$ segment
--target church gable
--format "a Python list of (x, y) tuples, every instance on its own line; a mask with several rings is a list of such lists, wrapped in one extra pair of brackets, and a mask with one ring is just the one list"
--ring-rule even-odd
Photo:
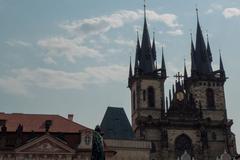
[(43, 154), (51, 153), (51, 154), (55, 153), (68, 154), (72, 154), (75, 152), (72, 148), (68, 147), (65, 143), (52, 137), (48, 134), (45, 135), (30, 142), (22, 146), (18, 147), (15, 151), (19, 153), (45, 153)]

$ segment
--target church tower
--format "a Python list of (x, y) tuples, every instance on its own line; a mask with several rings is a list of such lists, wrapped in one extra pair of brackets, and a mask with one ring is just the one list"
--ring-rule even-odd
[(224, 150), (233, 155), (236, 154), (235, 138), (233, 133), (231, 131), (231, 126), (233, 122), (227, 118), (227, 113), (226, 108), (224, 86), (225, 82), (227, 79), (224, 68), (221, 55), (220, 53), (219, 67), (220, 68), (214, 71), (211, 64), (213, 60), (210, 44), (207, 35), (207, 44), (205, 42), (199, 20), (198, 13), (197, 9), (197, 23), (196, 40), (195, 47), (191, 37), (191, 76), (189, 77), (185, 76), (184, 80), (185, 84), (185, 88), (186, 92), (190, 93), (195, 101), (196, 107), (200, 112), (200, 117), (199, 121), (200, 125), (200, 135), (203, 136), (201, 131), (205, 130), (206, 138), (200, 139), (203, 152), (206, 155), (205, 158), (212, 159), (218, 154)]
[(138, 34), (137, 36), (137, 40), (135, 60), (134, 73), (133, 72), (131, 63), (130, 61), (129, 76), (129, 81), (128, 86), (131, 91), (131, 98), (132, 122), (133, 130), (137, 139), (147, 140), (152, 141), (153, 146), (155, 141), (159, 141), (159, 129), (160, 128), (156, 127), (162, 116), (165, 112), (164, 99), (164, 84), (166, 77), (166, 70), (164, 56), (162, 53), (162, 61), (161, 68), (158, 68), (157, 63), (157, 56), (155, 42), (155, 38), (154, 36), (151, 44), (148, 28), (146, 13), (146, 8), (144, 4), (144, 22), (142, 38), (141, 45)]
[(184, 63), (184, 75), (178, 73), (175, 77), (176, 81), (169, 92), (169, 96), (165, 98), (164, 91), (164, 83), (167, 77), (164, 56), (162, 50), (162, 61), (161, 68), (157, 68), (157, 61), (155, 41), (155, 36), (151, 44), (148, 29), (145, 5), (144, 8), (144, 22), (142, 40), (140, 45), (139, 35), (137, 39), (135, 62), (133, 72), (131, 61), (130, 62), (128, 85), (131, 91), (132, 126), (136, 139), (150, 141), (152, 145), (150, 156), (152, 160), (175, 160), (185, 153), (187, 153), (196, 159), (201, 160), (215, 160), (217, 156), (221, 155), (225, 150), (233, 156), (237, 154), (236, 150), (235, 137), (231, 131), (232, 121), (227, 118), (225, 99), (224, 85), (227, 79), (225, 72), (221, 55), (220, 54), (219, 69), (213, 71), (212, 64), (213, 58), (208, 37), (206, 43), (204, 38), (200, 24), (197, 9), (197, 21), (196, 40), (195, 45), (191, 36), (191, 72), (188, 76), (186, 65)]

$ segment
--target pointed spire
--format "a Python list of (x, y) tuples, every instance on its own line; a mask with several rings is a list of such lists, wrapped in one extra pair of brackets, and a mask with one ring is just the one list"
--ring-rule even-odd
[(146, 7), (144, 4), (144, 26), (143, 30), (142, 43), (141, 45), (143, 50), (149, 54), (150, 54), (151, 45), (149, 33), (148, 28), (146, 16), (146, 11), (145, 7)]
[(161, 66), (162, 64), (161, 68), (164, 70), (166, 70), (165, 60), (164, 57), (164, 50), (162, 46), (162, 62)]
[(186, 66), (186, 61), (185, 63), (186, 60), (184, 58), (184, 79), (186, 80), (188, 77)]
[(196, 6), (196, 11), (197, 21), (199, 24), (199, 17), (198, 12), (198, 8)]
[(155, 39), (155, 32), (153, 32), (153, 36), (152, 49), (153, 60), (155, 61), (156, 59), (156, 55), (157, 57), (156, 52)]
[(195, 60), (195, 50), (193, 42), (192, 33), (190, 34), (191, 36), (191, 66), (192, 64), (191, 69), (191, 73), (193, 77), (194, 72), (197, 70)]
[(148, 30), (147, 20), (146, 13), (146, 0), (144, 0), (144, 24), (143, 33), (142, 42), (142, 46), (145, 45), (147, 45), (145, 47), (151, 48), (150, 38)]
[(138, 63), (140, 59), (141, 53), (141, 49), (140, 44), (138, 30), (137, 33), (137, 43), (136, 48), (135, 61), (134, 72), (136, 75), (139, 68), (139, 63)]
[(146, 14), (146, 5), (144, 2), (144, 23), (142, 39), (141, 48), (141, 54), (139, 66), (144, 75), (145, 74), (149, 75), (154, 74), (155, 70), (155, 67), (154, 58), (152, 54), (152, 50), (150, 38), (148, 28)]
[(128, 83), (128, 87), (132, 86), (131, 85), (131, 80), (133, 76), (132, 70), (131, 57), (130, 55), (130, 59), (129, 72)]
[(222, 50), (219, 50), (220, 58), (220, 68), (219, 68), (221, 76), (223, 77), (221, 78), (225, 78), (225, 72), (222, 60), (221, 51)]
[(129, 72), (129, 78), (132, 78), (133, 75), (132, 70), (131, 57), (130, 55), (130, 59)]
[(166, 70), (165, 60), (164, 55), (164, 50), (162, 46), (162, 62), (161, 67), (162, 73), (162, 77), (166, 78), (167, 75)]
[(208, 74), (212, 72), (211, 62), (210, 62), (208, 54), (202, 31), (199, 20), (198, 9), (196, 9), (197, 17), (197, 27), (196, 40), (195, 61), (197, 68), (199, 73), (204, 74)]
[(212, 62), (213, 61), (212, 56), (211, 47), (210, 46), (208, 34), (207, 35), (207, 50), (209, 61)]

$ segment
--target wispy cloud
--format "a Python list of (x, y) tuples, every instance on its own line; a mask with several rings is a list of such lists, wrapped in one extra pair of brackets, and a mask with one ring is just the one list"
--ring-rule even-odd
[(22, 95), (27, 95), (31, 91), (31, 87), (35, 87), (46, 88), (54, 90), (64, 90), (68, 89), (79, 90), (84, 89), (87, 85), (92, 84), (98, 85), (100, 84), (104, 84), (112, 82), (124, 81), (127, 74), (127, 66), (115, 65), (111, 65), (109, 66), (87, 67), (81, 72), (69, 72), (58, 70), (47, 69), (45, 68), (31, 69), (25, 68), (12, 70), (9, 74), (4, 76), (0, 77), (0, 88), (4, 91), (11, 94)]
[[(130, 10), (120, 10), (109, 15), (103, 16), (98, 16), (93, 18), (89, 18), (62, 23), (60, 26), (62, 28), (66, 31), (68, 36), (57, 36), (44, 39), (38, 41), (38, 45), (42, 48), (47, 55), (45, 56), (49, 58), (44, 60), (46, 63), (54, 61), (51, 60), (55, 60), (55, 57), (65, 57), (70, 62), (74, 63), (76, 60), (76, 58), (93, 58), (103, 60), (104, 56), (106, 56), (101, 53), (106, 53), (107, 48), (107, 44), (112, 43), (115, 45), (119, 45), (131, 47), (135, 47), (134, 41), (122, 39), (111, 40), (111, 38), (107, 37), (107, 32), (112, 29), (116, 29), (121, 27), (128, 23), (133, 23), (138, 20), (143, 18), (144, 14), (142, 10), (138, 10), (134, 11)], [(180, 28), (182, 26), (178, 23), (176, 14), (167, 13), (161, 14), (151, 10), (147, 10), (148, 20), (154, 22), (161, 22), (174, 31), (170, 31), (169, 34), (174, 35), (179, 35), (183, 34)]]
[(220, 4), (211, 4), (209, 8), (205, 13), (208, 14), (214, 13), (215, 12), (223, 10), (223, 6)]
[(10, 41), (6, 41), (5, 43), (10, 46), (13, 47), (20, 47), (18, 46), (27, 47), (32, 46), (32, 44), (31, 43), (20, 40), (8, 40)]
[(230, 18), (240, 16), (240, 9), (238, 8), (225, 8), (223, 12), (224, 17), (226, 18)]
[(83, 45), (79, 39), (69, 39), (62, 37), (52, 37), (54, 38), (49, 38), (42, 40), (38, 41), (38, 45), (43, 49), (46, 50), (48, 56), (51, 57), (59, 57), (63, 56), (67, 58), (70, 62), (75, 63), (75, 58), (81, 58), (86, 57), (93, 58), (102, 57), (102, 55), (96, 50), (92, 48), (88, 48), (88, 47)]
[(57, 64), (57, 62), (51, 57), (46, 57), (46, 59), (45, 57), (43, 61), (47, 64)]
[(181, 29), (177, 29), (172, 31), (167, 31), (167, 34), (174, 36), (178, 36), (183, 35), (183, 31)]
[[(122, 27), (124, 24), (132, 22), (141, 19), (143, 16), (143, 11), (141, 10), (134, 11), (128, 10), (123, 10), (116, 12), (108, 16), (102, 16), (86, 19), (78, 20), (69, 22), (65, 22), (59, 26), (61, 27), (72, 33), (77, 33), (83, 36), (88, 35), (96, 35), (107, 32), (111, 29)], [(160, 14), (156, 12), (151, 10), (147, 10), (148, 19), (151, 21), (158, 21), (163, 23), (172, 28), (177, 27), (181, 26), (180, 25), (177, 20), (177, 16), (174, 14), (168, 13)]]
[(135, 45), (135, 41), (131, 40), (128, 40), (121, 38), (114, 40), (115, 43), (119, 45), (123, 45), (125, 46), (132, 47), (132, 49)]

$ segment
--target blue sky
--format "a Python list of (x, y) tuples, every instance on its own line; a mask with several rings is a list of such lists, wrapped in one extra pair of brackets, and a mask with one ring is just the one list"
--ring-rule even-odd
[[(142, 32), (143, 18), (143, 0), (123, 0), (119, 1), (105, 0), (98, 1), (94, 0), (83, 1), (75, 0), (0, 0), (0, 19), (1, 23), (0, 36), (0, 104), (1, 112), (39, 113), (58, 114), (65, 116), (69, 113), (73, 113), (76, 121), (92, 128), (101, 121), (107, 106), (123, 107), (130, 118), (130, 100), (129, 91), (126, 87), (129, 61), (129, 55), (134, 56), (136, 36), (136, 31)], [(233, 130), (240, 140), (240, 122), (239, 114), (240, 110), (237, 104), (240, 76), (238, 67), (239, 63), (240, 7), (240, 0), (186, 0), (174, 0), (170, 1), (148, 0), (147, 5), (147, 13), (150, 33), (155, 32), (156, 36), (158, 54), (160, 58), (160, 48), (164, 46), (167, 71), (170, 77), (166, 83), (166, 91), (174, 80), (172, 76), (183, 69), (183, 59), (187, 58), (187, 65), (190, 66), (189, 60), (190, 52), (190, 32), (192, 32), (195, 40), (196, 22), (195, 6), (198, 6), (200, 20), (204, 34), (208, 33), (214, 59), (214, 68), (218, 69), (219, 57), (218, 49), (221, 49), (226, 72), (229, 78), (225, 86), (226, 103), (229, 118), (234, 119)], [(238, 139), (238, 147), (240, 143)]]

